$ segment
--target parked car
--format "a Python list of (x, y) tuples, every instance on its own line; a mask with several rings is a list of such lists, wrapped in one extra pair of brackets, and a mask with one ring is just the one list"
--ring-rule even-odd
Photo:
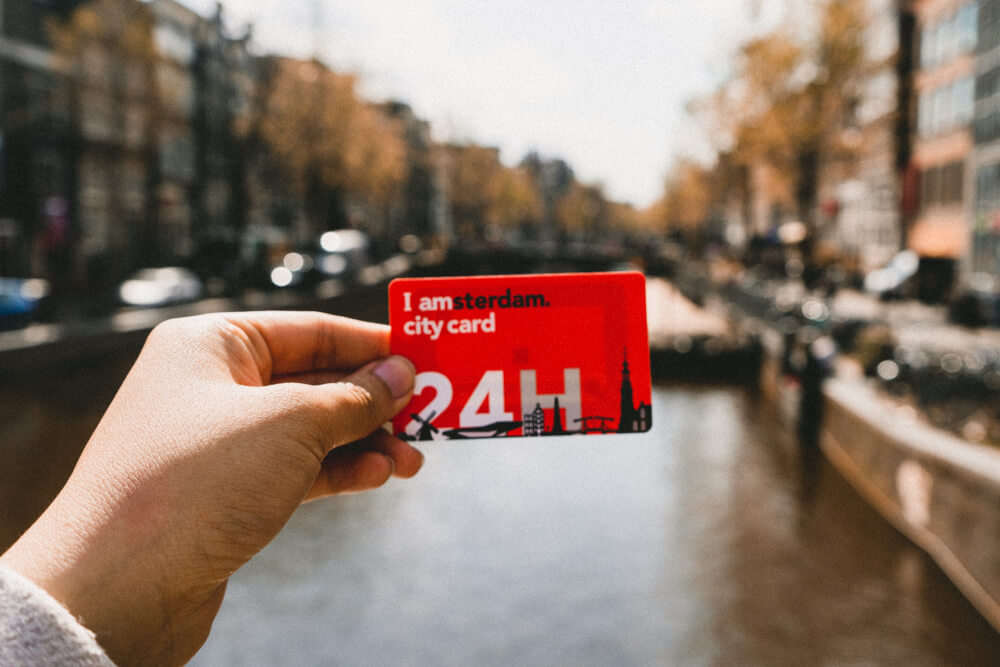
[(279, 288), (298, 287), (314, 287), (318, 284), (334, 279), (350, 282), (356, 280), (358, 276), (370, 263), (370, 240), (367, 234), (358, 230), (347, 229), (324, 232), (319, 239), (315, 251), (299, 250), (287, 252), (282, 256), (280, 262), (273, 265), (269, 270), (270, 286)]
[(155, 307), (197, 300), (202, 296), (204, 288), (201, 280), (191, 271), (182, 267), (158, 267), (141, 269), (120, 285), (118, 291), (119, 300), (126, 305), (142, 307)]
[(358, 230), (350, 229), (345, 229), (324, 232), (319, 239), (320, 252), (315, 257), (315, 268), (326, 278), (355, 279), (361, 271), (371, 263), (370, 250), (371, 243), (367, 234)]
[(949, 316), (951, 321), (965, 326), (976, 327), (988, 326), (995, 327), (1000, 326), (1000, 282), (992, 275), (985, 273), (976, 273), (971, 276), (963, 287), (959, 288), (953, 296), (949, 303)]
[(9, 330), (23, 327), (37, 320), (43, 312), (45, 303), (50, 290), (50, 286), (47, 280), (33, 278), (0, 278), (0, 330)]
[(867, 274), (864, 279), (864, 290), (876, 295), (883, 299), (901, 298), (906, 291), (907, 286), (917, 273), (920, 263), (920, 258), (912, 251), (907, 250), (899, 253), (884, 267), (873, 271)]

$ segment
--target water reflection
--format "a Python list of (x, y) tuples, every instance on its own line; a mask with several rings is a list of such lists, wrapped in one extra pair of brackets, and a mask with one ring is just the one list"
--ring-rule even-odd
[(639, 435), (435, 444), (426, 448), (427, 465), (417, 478), (365, 494), (312, 504), (300, 511), (280, 537), (234, 577), (210, 639), (193, 664), (624, 664), (989, 664), (1000, 652), (1000, 639), (919, 552), (881, 521), (821, 459), (803, 467), (793, 444), (763, 407), (737, 389), (656, 389), (653, 433)]
[(91, 368), (85, 368), (51, 377), (45, 376), (39, 382), (0, 387), (0, 544), (0, 551), (5, 551), (45, 508), (58, 492), (69, 475), (78, 456), (125, 375), (128, 365), (125, 360), (103, 365), (98, 372)]

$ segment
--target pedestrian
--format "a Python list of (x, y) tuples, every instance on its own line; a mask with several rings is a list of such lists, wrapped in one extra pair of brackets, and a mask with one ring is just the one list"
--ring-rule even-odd
[(189, 660), (206, 640), (230, 576), (274, 537), (300, 503), (324, 496), (379, 487), (392, 476), (412, 477), (424, 461), (418, 450), (380, 428), (410, 401), (414, 383), (414, 366), (405, 358), (388, 355), (389, 328), (319, 313), (275, 312), (207, 315), (168, 321), (156, 327), (92, 436), (64, 488), (41, 516), (0, 559), (0, 664), (178, 664)]

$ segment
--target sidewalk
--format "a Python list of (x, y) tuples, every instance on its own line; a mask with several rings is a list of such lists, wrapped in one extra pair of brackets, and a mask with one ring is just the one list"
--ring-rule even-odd
[(854, 319), (889, 325), (900, 346), (914, 347), (941, 354), (947, 352), (986, 348), (1000, 350), (1000, 329), (980, 328), (968, 328), (949, 322), (946, 307), (927, 305), (914, 300), (905, 300), (884, 302), (873, 296), (854, 290), (840, 290), (833, 299), (831, 305), (831, 315), (842, 320)]
[(214, 298), (157, 308), (121, 309), (107, 316), (61, 323), (37, 323), (21, 329), (0, 332), (0, 382), (33, 373), (44, 372), (67, 363), (81, 363), (132, 347), (137, 351), (151, 329), (166, 319), (215, 312), (280, 309), (314, 309), (335, 311), (352, 316), (364, 316), (368, 313), (355, 313), (359, 305), (375, 299), (374, 291), (381, 294), (389, 280), (419, 267), (431, 265), (441, 257), (412, 257), (405, 255), (397, 255), (365, 269), (358, 284), (330, 283), (312, 292), (279, 289), (268, 291), (249, 291), (237, 298)]

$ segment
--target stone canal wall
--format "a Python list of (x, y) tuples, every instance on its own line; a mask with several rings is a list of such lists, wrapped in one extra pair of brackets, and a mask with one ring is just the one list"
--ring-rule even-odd
[[(980, 613), (1000, 632), (1000, 452), (988, 446), (967, 442), (923, 422), (913, 409), (899, 404), (877, 391), (853, 363), (843, 360), (835, 364), (833, 376), (824, 380), (822, 415), (818, 444), (827, 459), (877, 511), (932, 558)], [(771, 330), (771, 337), (764, 336), (766, 352), (761, 371), (760, 389), (776, 406), (789, 428), (795, 428), (799, 420), (802, 386), (782, 373), (780, 336)]]
[(859, 378), (829, 378), (824, 385), (825, 405), (820, 445), (827, 458), (882, 515), (930, 555), (991, 624), (1000, 632), (1000, 452), (961, 440), (924, 423), (906, 409), (897, 406)]

